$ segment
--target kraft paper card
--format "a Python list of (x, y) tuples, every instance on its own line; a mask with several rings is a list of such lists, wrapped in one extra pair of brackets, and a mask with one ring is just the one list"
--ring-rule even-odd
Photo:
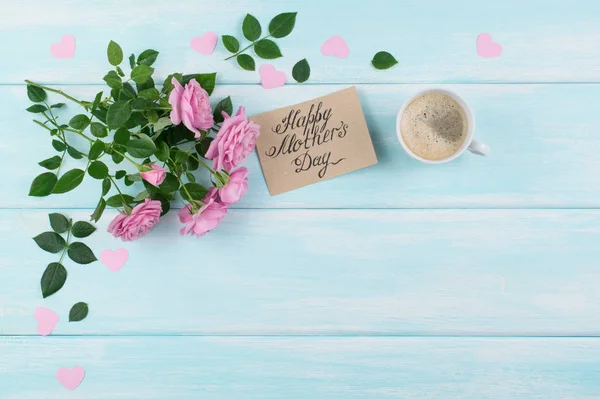
[(257, 144), (257, 150), (269, 191), (273, 196), (331, 178), (378, 163), (355, 87), (351, 87), (316, 99), (253, 116), (249, 118), (261, 126), (261, 134)]

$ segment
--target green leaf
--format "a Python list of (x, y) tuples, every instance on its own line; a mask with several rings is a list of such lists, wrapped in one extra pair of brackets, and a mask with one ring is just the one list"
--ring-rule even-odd
[(295, 25), (296, 18), (297, 12), (290, 13), (283, 13), (276, 16), (272, 19), (269, 25), (269, 33), (275, 38), (283, 38), (291, 33)]
[(97, 260), (96, 256), (95, 256), (90, 248), (86, 244), (79, 242), (72, 242), (68, 248), (67, 253), (70, 259), (79, 264), (88, 264), (93, 262)]
[(45, 298), (52, 295), (58, 291), (64, 286), (67, 276), (67, 272), (63, 265), (56, 262), (54, 262), (49, 264), (43, 274), (40, 282), (43, 298)]
[(77, 187), (83, 180), (85, 173), (82, 169), (73, 169), (65, 173), (63, 176), (61, 176), (58, 180), (51, 193), (58, 194), (65, 193), (70, 191)]
[(69, 222), (67, 218), (63, 215), (58, 213), (52, 213), (48, 215), (49, 217), (50, 224), (52, 228), (56, 233), (61, 234), (67, 231), (69, 227)]
[(112, 159), (115, 164), (120, 164), (124, 159), (125, 158), (121, 155), (116, 153), (111, 154), (111, 156)]
[(139, 97), (137, 98), (136, 98), (130, 103), (132, 110), (142, 110), (146, 108), (147, 106), (147, 101), (143, 98)]
[(258, 56), (264, 59), (274, 59), (282, 57), (282, 53), (276, 43), (267, 39), (263, 39), (255, 43), (254, 50)]
[(211, 95), (215, 87), (216, 81), (216, 73), (209, 73), (207, 74), (199, 74), (194, 76), (196, 80), (204, 90), (206, 90), (209, 95)]
[(229, 35), (223, 35), (222, 37), (222, 41), (224, 46), (229, 52), (234, 53), (238, 52), (240, 47), (239, 41), (233, 36)]
[(96, 122), (92, 122), (90, 128), (91, 133), (96, 137), (102, 138), (108, 136), (107, 128), (102, 123)]
[(143, 126), (147, 124), (149, 122), (148, 121), (141, 112), (132, 112), (132, 114), (129, 120), (125, 123), (125, 127), (129, 129), (133, 129), (139, 126)]
[(50, 108), (53, 108), (58, 109), (62, 108), (67, 105), (64, 103), (58, 103), (51, 105)]
[(150, 196), (147, 190), (144, 190), (134, 197), (133, 201), (138, 202), (142, 201)]
[(73, 226), (71, 230), (72, 235), (77, 238), (83, 238), (87, 237), (93, 233), (96, 229), (93, 225), (87, 222), (81, 221), (77, 221)]
[(66, 145), (61, 141), (57, 140), (53, 140), (52, 143), (53, 148), (57, 151), (62, 152), (66, 150)]
[(47, 97), (47, 95), (44, 89), (28, 84), (27, 87), (27, 93), (29, 100), (35, 103), (37, 103), (45, 101)]
[(95, 161), (90, 164), (90, 165), (88, 169), (88, 174), (93, 178), (101, 180), (106, 178), (108, 176), (109, 170), (108, 172), (108, 167), (101, 161)]
[(68, 154), (74, 159), (79, 159), (83, 158), (83, 157), (82, 153), (73, 147), (72, 146), (68, 146), (67, 149)]
[(172, 124), (172, 123), (169, 117), (167, 116), (168, 117), (163, 117), (159, 119), (155, 124), (154, 122), (154, 132), (157, 133), (161, 131)]
[(106, 205), (106, 201), (102, 198), (101, 198), (90, 218), (92, 221), (97, 222), (101, 217), (105, 209)]
[(90, 124), (90, 120), (87, 116), (83, 114), (81, 114), (74, 116), (69, 122), (69, 126), (77, 130), (84, 130)]
[(190, 156), (188, 160), (188, 170), (190, 171), (194, 171), (198, 169), (199, 165), (199, 164), (198, 160), (194, 157)]
[(139, 173), (134, 173), (136, 174), (132, 174), (126, 175), (126, 180), (128, 180), (132, 182), (140, 181), (144, 180), (143, 179)]
[(93, 101), (91, 108), (91, 110), (95, 110), (98, 106), (100, 103), (102, 99), (103, 92), (98, 92), (100, 93), (97, 93)]
[(57, 253), (65, 248), (66, 243), (63, 237), (58, 234), (54, 232), (45, 232), (33, 238), (37, 245), (43, 250), (52, 253)]
[(221, 111), (225, 111), (228, 115), (232, 116), (233, 108), (232, 102), (230, 96), (227, 96), (227, 97), (223, 99), (215, 106), (213, 114), (214, 122), (217, 123), (223, 122), (224, 118)]
[(135, 90), (131, 84), (127, 82), (126, 81), (123, 85), (122, 93), (126, 98), (127, 99), (132, 99), (136, 98), (137, 94)]
[(168, 145), (164, 141), (160, 141), (158, 144), (157, 149), (155, 153), (156, 158), (161, 161), (165, 162), (169, 157), (170, 150)]
[(52, 170), (57, 169), (61, 164), (62, 160), (60, 156), (56, 155), (52, 157), (44, 160), (38, 163), (41, 166), (47, 169)]
[(188, 172), (186, 172), (185, 175), (188, 180), (190, 183), (194, 183), (196, 182), (196, 178), (195, 177), (192, 173)]
[(258, 20), (251, 14), (247, 14), (244, 19), (242, 25), (242, 29), (244, 37), (250, 41), (254, 42), (259, 38), (262, 32), (261, 26)]
[(303, 82), (307, 81), (310, 76), (310, 67), (306, 59), (303, 59), (295, 64), (292, 70), (292, 75), (295, 80), (299, 83), (303, 83)]
[(251, 56), (247, 54), (239, 54), (236, 59), (240, 67), (244, 69), (244, 70), (253, 71), (256, 69), (255, 62), (252, 56)]
[(78, 322), (84, 320), (87, 316), (89, 311), (88, 304), (83, 302), (79, 302), (72, 306), (70, 310), (69, 315), (69, 322)]
[(160, 96), (160, 92), (155, 88), (150, 88), (143, 90), (138, 93), (138, 96), (148, 101), (149, 102), (155, 102)]
[(92, 145), (89, 152), (88, 157), (90, 160), (94, 160), (98, 158), (105, 150), (105, 143), (100, 140), (96, 140)]
[(116, 179), (120, 179), (126, 176), (127, 172), (124, 170), (120, 170), (115, 173), (115, 175)]
[(57, 182), (57, 178), (55, 174), (51, 172), (45, 172), (35, 177), (30, 187), (29, 196), (41, 197), (49, 195), (51, 193)]
[(120, 127), (115, 133), (114, 136), (114, 140), (116, 143), (126, 145), (130, 138), (130, 133), (128, 129), (124, 127)]
[(382, 70), (388, 69), (399, 63), (390, 53), (383, 51), (379, 51), (381, 52), (376, 53), (371, 63), (375, 69)]
[(151, 66), (156, 60), (159, 53), (158, 51), (150, 49), (147, 49), (140, 54), (137, 59), (137, 63), (140, 64)]
[(117, 65), (116, 69), (119, 76), (124, 77), (125, 75), (125, 74), (122, 69), (118, 66)]
[(136, 63), (135, 59), (135, 55), (133, 54), (132, 53), (129, 57), (129, 64), (131, 69), (133, 69), (134, 68)]
[(33, 113), (40, 113), (45, 112), (49, 109), (45, 106), (40, 104), (34, 104), (26, 109), (26, 111)]
[(209, 148), (211, 143), (214, 139), (211, 137), (205, 137), (207, 138), (203, 139), (200, 143), (195, 146), (197, 153), (202, 157), (204, 157)]
[(135, 66), (131, 72), (131, 79), (135, 82), (139, 84), (142, 84), (146, 82), (151, 76), (154, 71), (154, 69), (148, 65), (143, 64), (141, 65)]
[(191, 197), (191, 199), (201, 201), (209, 191), (205, 187), (199, 184), (195, 183), (187, 183), (180, 189), (180, 193), (185, 200), (189, 200), (188, 193)]
[(102, 196), (105, 196), (109, 191), (111, 187), (111, 180), (107, 178), (103, 180), (102, 185)]
[(101, 104), (100, 104), (98, 108), (93, 111), (92, 110), (92, 115), (96, 117), (99, 120), (104, 123), (106, 123), (107, 108), (105, 105)]
[(159, 185), (159, 189), (162, 191), (166, 193), (170, 193), (175, 191), (179, 189), (179, 181), (175, 175), (169, 172), (166, 175), (165, 179), (162, 184)]
[[(106, 205), (116, 208), (126, 205), (128, 205), (127, 206), (133, 202), (133, 197), (129, 195), (123, 194), (122, 196), (118, 194), (113, 196), (112, 196), (106, 200)], [(126, 202), (123, 202), (123, 198), (124, 200)]]
[(150, 137), (140, 133), (139, 138), (135, 138), (128, 141), (126, 145), (127, 151), (132, 157), (137, 158), (145, 158), (150, 156), (154, 154), (156, 150), (156, 146)]
[(127, 122), (131, 115), (131, 108), (128, 102), (124, 101), (117, 101), (110, 106), (107, 113), (106, 117), (106, 121), (110, 129), (117, 129), (123, 125)]
[(107, 55), (109, 63), (114, 66), (118, 65), (122, 62), (123, 58), (123, 52), (120, 46), (115, 42), (111, 40), (108, 45), (107, 51)]

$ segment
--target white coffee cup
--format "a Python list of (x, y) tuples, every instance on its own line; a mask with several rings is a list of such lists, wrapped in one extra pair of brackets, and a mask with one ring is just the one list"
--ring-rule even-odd
[[(402, 146), (407, 153), (414, 158), (424, 163), (431, 164), (439, 164), (448, 162), (460, 156), (467, 150), (475, 154), (485, 156), (491, 151), (489, 146), (473, 139), (475, 128), (475, 120), (472, 111), (465, 101), (456, 94), (450, 91), (443, 89), (429, 89), (418, 93), (410, 98), (404, 103), (399, 112), (397, 117), (396, 130), (398, 138)], [(446, 95), (454, 99), (463, 109), (467, 117), (468, 128), (467, 137), (459, 149), (449, 157), (437, 160), (432, 160), (424, 158), (414, 153), (406, 144), (401, 133), (401, 122), (405, 109), (413, 100), (422, 95), (430, 93), (437, 93)]]

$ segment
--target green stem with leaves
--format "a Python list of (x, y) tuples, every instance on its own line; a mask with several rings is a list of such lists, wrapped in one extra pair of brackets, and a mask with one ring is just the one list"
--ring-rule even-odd
[(245, 51), (252, 47), (258, 42), (260, 41), (268, 38), (271, 37), (271, 34), (265, 36), (264, 37), (252, 42), (252, 43), (243, 49), (238, 51), (238, 52), (224, 59), (226, 61), (232, 58), (236, 57), (241, 54)]
[(29, 80), (25, 80), (25, 82), (29, 85), (37, 87), (46, 90), (50, 92), (56, 93), (82, 106), (86, 108), (89, 107), (90, 103), (78, 100), (71, 96), (58, 89), (54, 89), (46, 86), (35, 83)]
[(64, 257), (67, 252), (70, 242), (71, 232), (71, 228), (69, 228), (66, 240), (66, 245), (61, 254), (61, 256), (58, 262), (60, 264), (62, 264), (62, 261)]

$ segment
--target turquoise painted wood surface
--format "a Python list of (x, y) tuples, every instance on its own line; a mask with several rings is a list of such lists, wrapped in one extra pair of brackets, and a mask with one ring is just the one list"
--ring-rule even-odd
[[(600, 89), (600, 3), (589, 0), (475, 1), (374, 0), (357, 4), (334, 0), (296, 2), (227, 0), (217, 2), (138, 0), (24, 2), (9, 0), (0, 3), (0, 122), (0, 167), (2, 171), (0, 206), (0, 399), (57, 398), (377, 398), (600, 398), (600, 337), (599, 188), (600, 124), (596, 116)], [(23, 78), (54, 84), (79, 96), (90, 97), (100, 89), (107, 66), (104, 49), (111, 38), (133, 53), (152, 46), (161, 52), (156, 72), (162, 77), (173, 70), (219, 72), (215, 100), (228, 94), (254, 114), (356, 85), (380, 163), (376, 166), (277, 197), (269, 197), (255, 155), (246, 163), (252, 172), (249, 192), (217, 230), (202, 239), (180, 238), (174, 213), (168, 216), (144, 241), (122, 244), (104, 231), (113, 213), (109, 212), (89, 241), (93, 249), (127, 247), (132, 259), (119, 273), (112, 273), (99, 263), (83, 266), (68, 263), (69, 277), (64, 290), (43, 301), (39, 292), (39, 276), (53, 257), (37, 249), (30, 238), (47, 228), (46, 213), (57, 210), (84, 220), (96, 203), (97, 181), (85, 181), (76, 193), (39, 199), (26, 196), (30, 180), (41, 171), (36, 162), (53, 154), (46, 136), (30, 120)], [(419, 90), (440, 84), (461, 94), (476, 111), (478, 137), (493, 147), (490, 158), (467, 156), (441, 167), (421, 166), (403, 154), (395, 136), (395, 116), (403, 101)], [(306, 56), (313, 67), (310, 81), (266, 92), (258, 84), (258, 73), (241, 71), (219, 45), (213, 56), (200, 55), (189, 48), (190, 38), (209, 30), (241, 36), (240, 25), (245, 12), (253, 12), (265, 26), (275, 13), (298, 10), (296, 31), (279, 42), (285, 57), (272, 63), (290, 76), (293, 64)], [(62, 319), (52, 337), (37, 337), (33, 312), (41, 304), (57, 311)], [(55, 369), (79, 364), (88, 371), (82, 385), (74, 392), (65, 391), (55, 380)], [(501, 58), (483, 60), (475, 53), (475, 38), (487, 31), (505, 48)], [(345, 60), (320, 55), (320, 44), (334, 33), (344, 36), (352, 51)], [(74, 59), (52, 59), (48, 47), (66, 33), (75, 35), (78, 47)], [(401, 63), (389, 71), (374, 71), (369, 64), (375, 51), (391, 51)], [(82, 323), (66, 323), (69, 307), (80, 299), (90, 303), (90, 316)], [(61, 114), (65, 120), (78, 110), (72, 105)]]

